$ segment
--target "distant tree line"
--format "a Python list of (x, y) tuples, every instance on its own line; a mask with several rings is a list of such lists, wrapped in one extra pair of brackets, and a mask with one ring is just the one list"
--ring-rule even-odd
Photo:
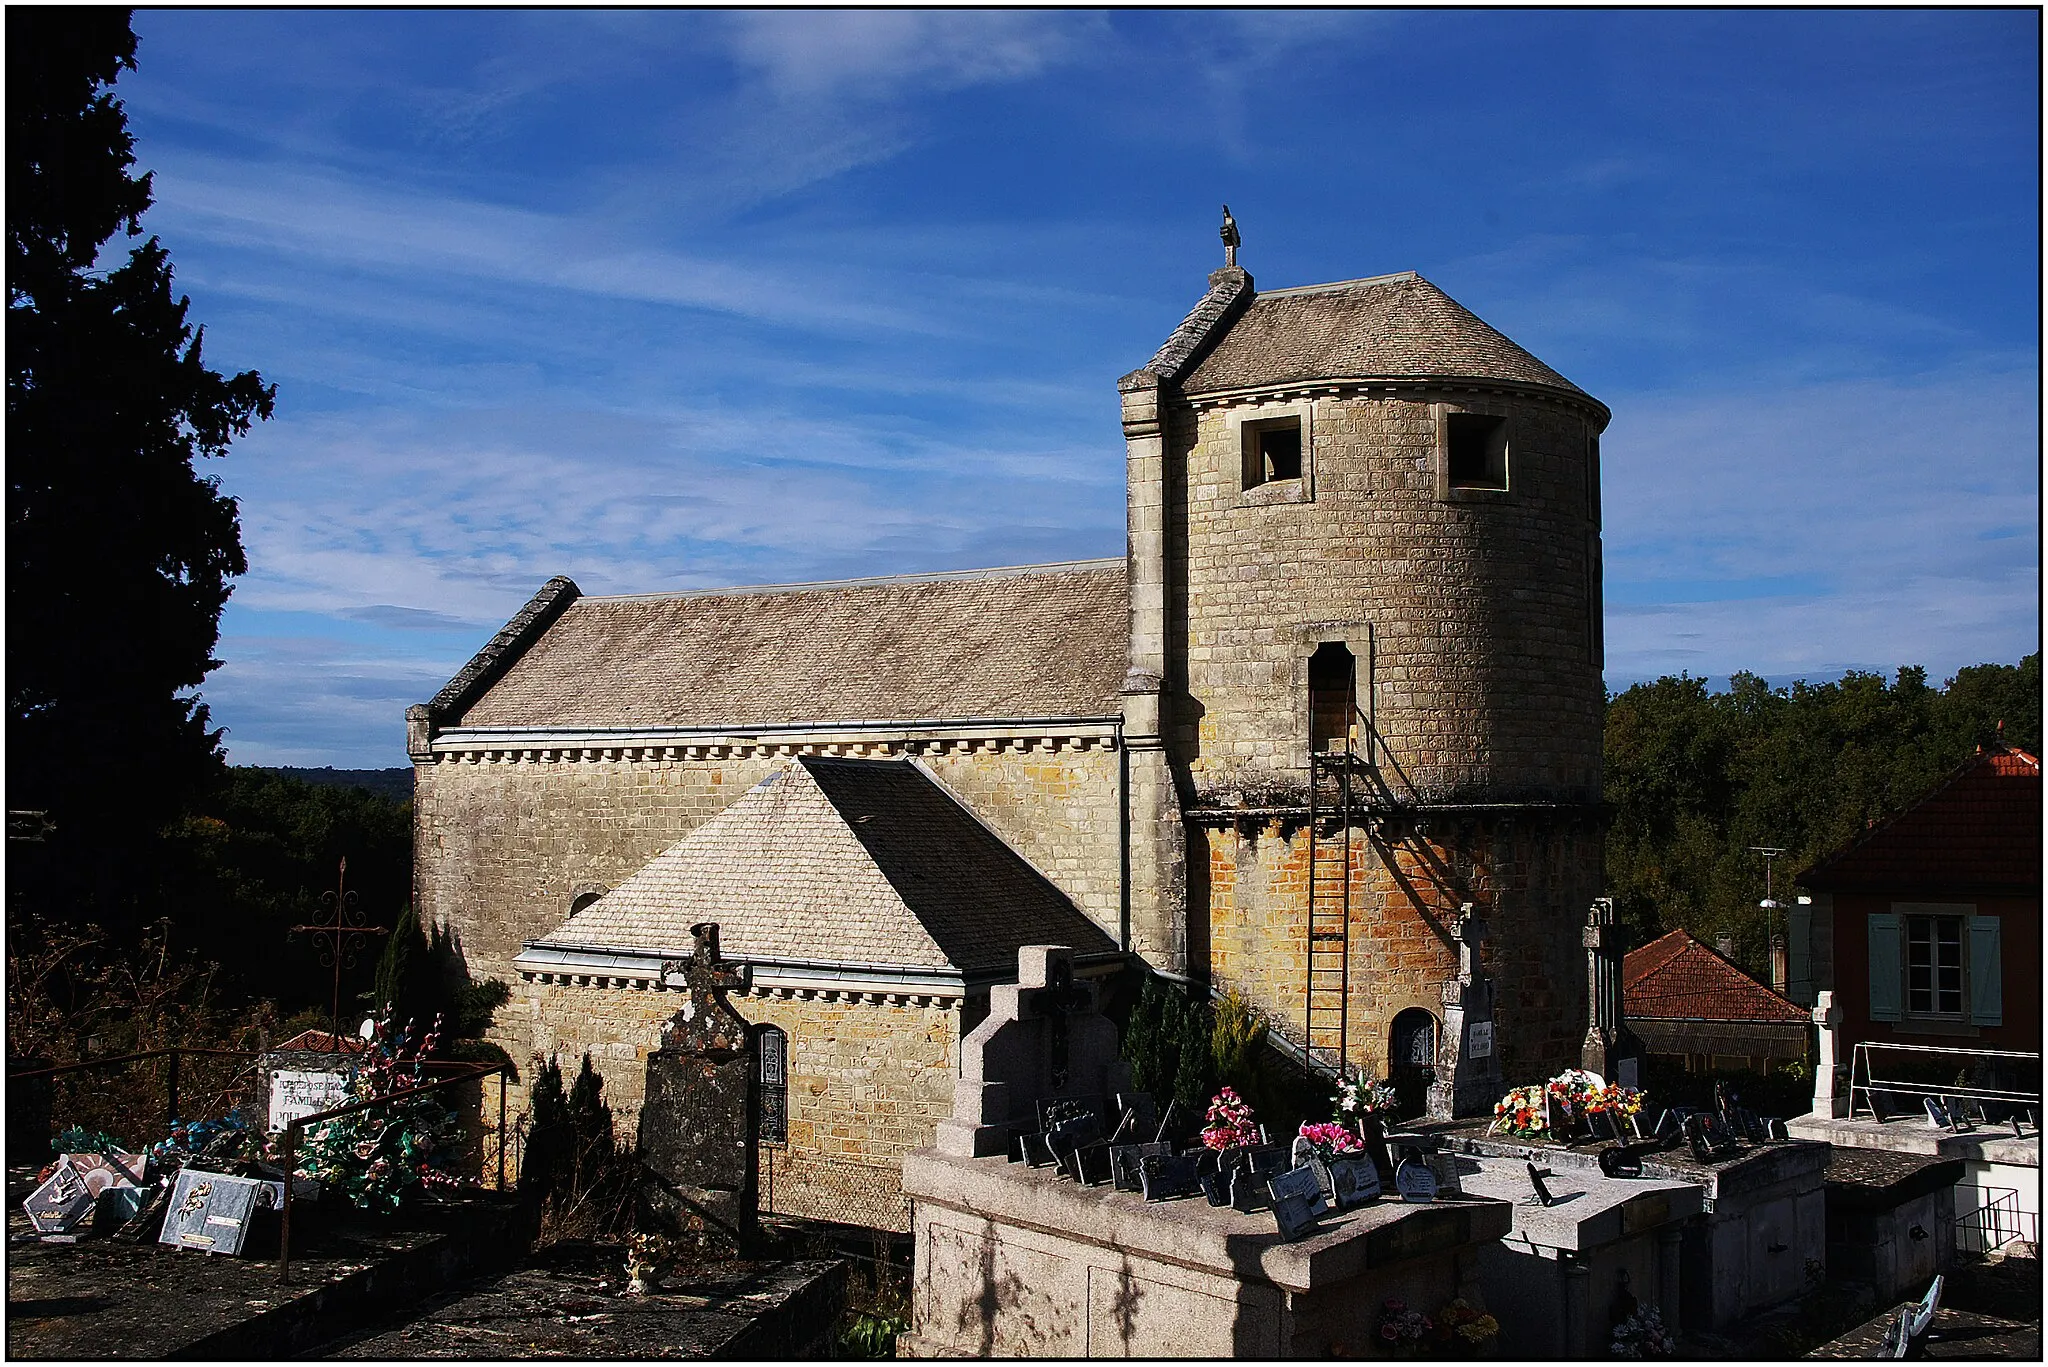
[(1613, 811), (1606, 844), (1606, 884), (1620, 899), (1634, 945), (1681, 926), (1710, 941), (1722, 932), (1734, 937), (1737, 958), (1758, 974), (1766, 970), (1769, 935), (1784, 930), (1757, 907), (1765, 888), (1765, 863), (1750, 847), (1783, 848), (1773, 880), (1779, 901), (1791, 902), (1793, 875), (1916, 801), (1978, 750), (1999, 740), (2039, 754), (2042, 712), (2040, 656), (2037, 651), (2015, 665), (1985, 664), (1963, 669), (1942, 687), (1931, 687), (1922, 667), (1902, 667), (1894, 677), (1855, 671), (1834, 682), (1774, 688), (1752, 673), (1733, 674), (1725, 691), (1710, 692), (1705, 679), (1679, 675), (1633, 686), (1608, 699), (1605, 732), (1605, 796)]

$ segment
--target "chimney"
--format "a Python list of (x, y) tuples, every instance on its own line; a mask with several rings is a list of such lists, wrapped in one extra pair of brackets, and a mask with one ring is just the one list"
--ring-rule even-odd
[(1773, 990), (1782, 995), (1787, 991), (1789, 972), (1789, 959), (1786, 938), (1782, 935), (1772, 935), (1770, 943), (1769, 961), (1770, 965), (1770, 984)]
[(1724, 957), (1732, 959), (1734, 955), (1734, 943), (1732, 935), (1724, 932), (1717, 935), (1715, 942), (1715, 949)]

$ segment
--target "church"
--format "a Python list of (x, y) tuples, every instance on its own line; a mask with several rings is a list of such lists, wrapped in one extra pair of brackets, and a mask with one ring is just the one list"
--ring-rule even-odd
[(1607, 408), (1413, 272), (1258, 291), (1226, 223), (1226, 264), (1150, 361), (1118, 380), (1127, 467), (1128, 547), (1120, 559), (703, 592), (584, 596), (568, 578), (551, 579), (429, 703), (409, 708), (419, 913), (452, 933), (471, 975), (512, 985), (492, 1035), (517, 1061), (589, 1051), (628, 1126), (696, 923), (714, 920), (747, 985), (734, 1002), (758, 1033), (763, 1206), (789, 1213), (906, 1229), (898, 1165), (951, 1111), (960, 1044), (1027, 943), (1072, 945), (1083, 976), (1145, 969), (1206, 992), (1240, 991), (1304, 1067), (1415, 1080), (1460, 1045), (1439, 1035), (1459, 965), (1458, 914), (1468, 903), (1484, 919), (1503, 1073), (1533, 1078), (1578, 1061), (1588, 996), (1580, 929), (1601, 877), (1602, 680), (1599, 449)]

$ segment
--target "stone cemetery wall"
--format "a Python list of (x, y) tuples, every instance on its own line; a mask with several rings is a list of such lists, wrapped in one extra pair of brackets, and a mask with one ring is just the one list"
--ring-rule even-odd
[[(453, 930), (472, 977), (513, 980), (511, 964), (523, 941), (546, 933), (568, 917), (573, 899), (587, 890), (608, 890), (744, 794), (773, 768), (788, 763), (763, 746), (744, 756), (719, 759), (573, 758), (579, 751), (534, 751), (487, 762), (447, 754), (415, 767), (415, 893), (422, 919)], [(1114, 937), (1119, 922), (1120, 833), (1119, 756), (1111, 749), (1027, 741), (992, 750), (993, 742), (899, 745), (890, 752), (920, 756), (944, 784)]]
[[(773, 995), (733, 993), (733, 1003), (755, 1026), (777, 1025), (788, 1038), (788, 1143), (764, 1147), (760, 1185), (763, 1209), (859, 1223), (884, 1217), (901, 1227), (900, 1160), (905, 1153), (932, 1143), (936, 1121), (952, 1113), (961, 1006), (958, 999), (869, 1000), (862, 994)], [(554, 1053), (569, 1074), (588, 1049), (623, 1137), (635, 1133), (645, 1082), (646, 1059), (658, 1046), (661, 1025), (684, 999), (680, 991), (521, 981), (500, 1014), (501, 1041), (526, 1072), (526, 1060)], [(526, 1104), (523, 1087), (510, 1092), (513, 1115)]]
[[(1560, 816), (1514, 820), (1437, 819), (1427, 835), (1381, 846), (1354, 829), (1351, 850), (1352, 917), (1349, 1040), (1352, 1061), (1375, 1075), (1385, 1075), (1391, 1019), (1403, 1009), (1421, 1006), (1442, 1022), (1441, 984), (1459, 969), (1454, 930), (1461, 902), (1483, 906), (1490, 930), (1481, 961), (1495, 983), (1503, 1069), (1510, 1075), (1553, 1071), (1577, 1059), (1584, 1024), (1585, 972), (1577, 931), (1588, 902), (1599, 892), (1600, 834), (1595, 821)], [(1210, 974), (1219, 986), (1236, 987), (1259, 1009), (1299, 1034), (1305, 1013), (1308, 840), (1305, 829), (1247, 822), (1239, 827), (1195, 827), (1196, 857), (1207, 870), (1206, 921), (1198, 900), (1190, 939), (1199, 951), (1205, 944)], [(1319, 849), (1318, 861), (1333, 858), (1334, 837)]]

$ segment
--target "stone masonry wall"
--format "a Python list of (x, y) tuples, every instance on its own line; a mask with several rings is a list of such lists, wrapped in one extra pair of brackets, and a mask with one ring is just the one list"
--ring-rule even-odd
[[(1173, 749), (1196, 793), (1299, 780), (1305, 756), (1305, 629), (1320, 623), (1371, 622), (1375, 633), (1374, 697), (1379, 727), (1403, 773), (1426, 799), (1598, 801), (1603, 690), (1594, 629), (1598, 608), (1596, 506), (1589, 495), (1591, 426), (1578, 409), (1528, 396), (1447, 389), (1408, 397), (1324, 397), (1304, 402), (1176, 408), (1168, 424), (1169, 626)], [(1436, 402), (1510, 420), (1510, 491), (1438, 495)], [(1274, 485), (1243, 492), (1239, 419), (1307, 410), (1305, 501), (1288, 501)]]
[[(1490, 924), (1481, 962), (1495, 978), (1504, 1076), (1526, 1082), (1576, 1061), (1585, 1025), (1585, 974), (1578, 930), (1597, 888), (1598, 832), (1593, 821), (1479, 821), (1433, 823), (1430, 834), (1388, 842), (1354, 829), (1351, 850), (1350, 982), (1347, 1041), (1350, 1062), (1373, 1076), (1385, 1076), (1391, 1021), (1403, 1009), (1420, 1006), (1442, 1021), (1440, 985), (1457, 971), (1452, 931), (1461, 902), (1473, 901)], [(1308, 840), (1305, 828), (1246, 823), (1246, 829), (1203, 828), (1207, 887), (1196, 900), (1193, 939), (1206, 946), (1207, 973), (1218, 988), (1235, 988), (1298, 1042), (1305, 1018)], [(1337, 857), (1341, 843), (1332, 837), (1318, 851), (1318, 861)]]
[[(579, 889), (615, 887), (665, 849), (730, 804), (786, 759), (760, 758), (717, 760), (561, 760), (482, 763), (447, 759), (415, 767), (415, 894), (422, 919), (452, 929), (472, 976), (512, 980), (511, 962), (525, 940), (545, 934), (564, 921)], [(924, 760), (944, 784), (1113, 936), (1118, 933), (1120, 877), (1119, 754), (1106, 749), (1041, 748), (1028, 751), (1006, 749), (932, 755)]]
[[(763, 1205), (773, 1210), (890, 1228), (908, 1228), (899, 1193), (901, 1155), (932, 1142), (937, 1121), (951, 1113), (961, 1019), (958, 1000), (922, 1006), (877, 1001), (749, 995), (732, 998), (740, 1015), (754, 1025), (776, 1024), (788, 1034), (788, 1144), (763, 1147), (761, 1185)], [(680, 1007), (684, 995), (673, 991), (521, 981), (499, 1016), (499, 1039), (526, 1073), (529, 1061), (553, 1054), (571, 1074), (586, 1050), (601, 1076), (622, 1137), (636, 1135), (648, 1054), (658, 1047), (661, 1023)], [(523, 1090), (515, 1088), (510, 1098), (515, 1113), (526, 1104)]]

